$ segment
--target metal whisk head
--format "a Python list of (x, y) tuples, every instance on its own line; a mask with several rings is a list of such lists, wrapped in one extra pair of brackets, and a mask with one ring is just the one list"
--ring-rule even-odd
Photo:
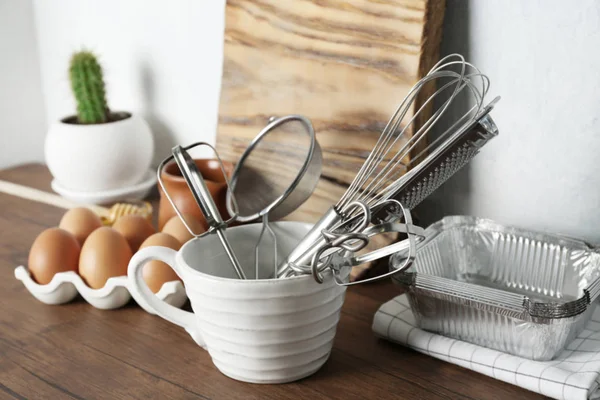
[[(459, 54), (452, 54), (442, 59), (420, 80), (416, 83), (395, 111), (380, 136), (374, 148), (346, 192), (334, 207), (339, 211), (344, 210), (352, 202), (359, 201), (371, 207), (395, 196), (411, 170), (425, 160), (428, 155), (438, 147), (445, 144), (452, 135), (473, 123), (484, 108), (483, 101), (489, 87), (489, 79)], [(431, 85), (436, 88), (411, 115), (409, 113), (414, 107), (416, 101), (422, 101)], [(449, 107), (461, 97), (467, 97), (463, 100), (463, 109), (458, 111)], [(432, 107), (431, 117), (423, 118)]]

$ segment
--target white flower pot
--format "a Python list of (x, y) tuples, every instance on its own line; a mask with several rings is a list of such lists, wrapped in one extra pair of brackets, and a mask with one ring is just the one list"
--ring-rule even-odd
[(141, 116), (127, 113), (118, 113), (128, 117), (117, 121), (100, 124), (81, 124), (73, 123), (75, 117), (67, 117), (52, 125), (47, 134), (45, 144), (45, 157), (48, 168), (56, 181), (65, 188), (76, 191), (105, 191), (132, 186), (143, 180), (151, 164), (154, 151), (154, 140), (149, 126)]

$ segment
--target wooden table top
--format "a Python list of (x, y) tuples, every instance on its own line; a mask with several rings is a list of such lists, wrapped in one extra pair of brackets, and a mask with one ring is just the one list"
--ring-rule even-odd
[[(239, 382), (222, 375), (214, 366), (208, 353), (196, 345), (184, 330), (158, 317), (145, 312), (132, 301), (125, 307), (115, 310), (98, 310), (80, 299), (64, 305), (46, 305), (36, 300), (14, 276), (15, 266), (26, 265), (29, 248), (37, 235), (46, 228), (57, 225), (65, 210), (0, 193), (0, 399), (147, 399), (151, 398), (164, 399), (285, 399), (298, 398), (317, 399), (334, 398), (346, 400), (356, 398), (397, 399), (542, 399), (542, 396), (377, 338), (372, 334), (371, 325), (374, 314), (380, 305), (401, 292), (390, 283), (357, 285), (348, 289), (332, 353), (328, 361), (316, 374), (297, 382), (280, 385), (261, 385)], [(0, 179), (14, 182), (49, 191), (51, 176), (44, 165), (32, 164), (0, 171)]]

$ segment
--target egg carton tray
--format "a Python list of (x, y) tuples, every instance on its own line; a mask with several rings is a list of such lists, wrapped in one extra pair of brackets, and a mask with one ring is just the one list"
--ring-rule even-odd
[[(131, 300), (131, 295), (127, 276), (121, 276), (109, 278), (104, 287), (97, 289), (90, 288), (76, 272), (72, 271), (56, 273), (49, 284), (41, 285), (34, 281), (26, 267), (21, 265), (16, 268), (14, 272), (16, 279), (22, 282), (26, 288), (35, 298), (43, 303), (51, 305), (58, 305), (70, 302), (79, 294), (87, 302), (96, 308), (106, 310), (121, 308)], [(179, 308), (183, 306), (187, 300), (186, 290), (179, 280), (164, 283), (162, 287), (155, 295), (160, 299), (171, 305)], [(141, 305), (144, 310), (151, 314), (155, 313)]]

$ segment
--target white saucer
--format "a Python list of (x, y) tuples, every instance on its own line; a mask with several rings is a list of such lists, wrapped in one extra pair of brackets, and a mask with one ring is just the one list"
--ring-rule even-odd
[(107, 204), (127, 200), (141, 200), (145, 198), (157, 182), (155, 170), (149, 169), (142, 182), (132, 186), (112, 190), (95, 192), (81, 192), (72, 190), (65, 188), (55, 180), (51, 181), (51, 186), (54, 191), (63, 197), (72, 201), (82, 204)]

